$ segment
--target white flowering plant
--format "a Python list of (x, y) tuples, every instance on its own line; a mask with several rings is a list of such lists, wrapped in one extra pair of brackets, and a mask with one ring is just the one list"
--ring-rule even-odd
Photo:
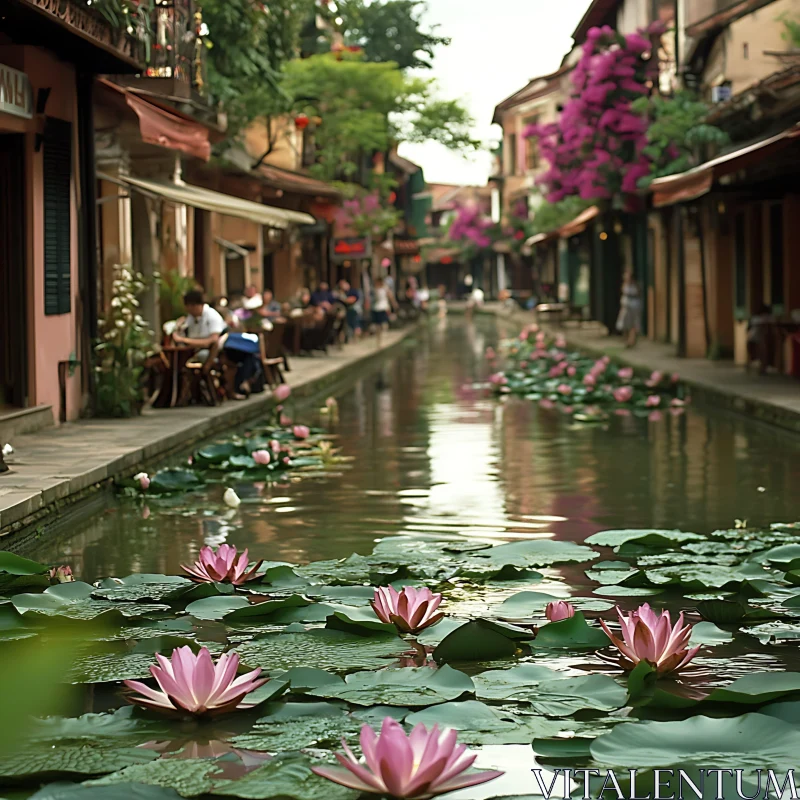
[(99, 331), (100, 337), (95, 347), (96, 397), (96, 411), (99, 416), (110, 417), (130, 417), (139, 413), (144, 403), (145, 389), (143, 382), (144, 362), (153, 350), (154, 334), (139, 312), (139, 299), (148, 286), (142, 274), (135, 271), (128, 265), (119, 265), (114, 268), (111, 298), (108, 313), (100, 322)]

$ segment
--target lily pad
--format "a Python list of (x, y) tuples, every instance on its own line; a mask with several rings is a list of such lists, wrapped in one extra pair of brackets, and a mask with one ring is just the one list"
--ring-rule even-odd
[(209, 792), (212, 787), (213, 776), (221, 774), (220, 766), (206, 759), (160, 759), (149, 763), (133, 765), (99, 779), (87, 783), (88, 786), (103, 786), (132, 783), (145, 784), (174, 789), (181, 797), (192, 797)]
[(556, 648), (585, 649), (595, 650), (608, 645), (609, 641), (605, 633), (598, 627), (590, 627), (581, 612), (576, 612), (573, 617), (556, 622), (551, 622), (539, 629), (536, 639), (531, 643), (535, 649)]
[(216, 444), (208, 445), (195, 452), (193, 459), (194, 463), (200, 467), (208, 467), (220, 465), (226, 462), (232, 456), (238, 454), (246, 454), (246, 449), (243, 445), (232, 442), (225, 442)]
[(440, 729), (449, 728), (459, 731), (458, 742), (474, 745), (526, 744), (536, 737), (554, 736), (559, 730), (562, 724), (538, 716), (515, 714), (503, 709), (498, 709), (474, 700), (450, 702), (415, 712), (406, 717), (406, 725), (412, 726), (422, 723), (429, 728), (437, 724)]
[(152, 495), (163, 494), (171, 494), (189, 491), (198, 488), (202, 483), (199, 477), (192, 471), (181, 469), (166, 469), (155, 474), (151, 480), (148, 490), (148, 494)]
[(392, 623), (385, 623), (380, 621), (372, 610), (372, 608), (336, 608), (327, 618), (326, 627), (330, 629), (351, 632), (356, 634), (367, 635), (374, 631), (386, 633), (396, 633), (396, 626)]
[(522, 664), (506, 670), (490, 670), (474, 676), (475, 694), (479, 699), (497, 701), (515, 701), (520, 696), (528, 696), (535, 686), (544, 681), (550, 681), (558, 677), (558, 673), (548, 667), (535, 664)]
[(474, 685), (470, 677), (446, 665), (436, 670), (427, 667), (383, 670), (378, 672), (362, 672), (346, 676), (345, 685), (329, 684), (310, 690), (310, 695), (332, 699), (340, 699), (359, 706), (384, 705), (410, 707), (429, 706), (453, 700), (474, 692)]
[(0, 572), (17, 576), (26, 576), (44, 573), (48, 570), (47, 566), (37, 562), (7, 551), (0, 551)]
[(602, 531), (588, 537), (585, 541), (589, 544), (612, 547), (616, 553), (652, 551), (656, 550), (673, 549), (682, 544), (688, 542), (700, 541), (706, 538), (698, 534), (676, 530), (642, 529), (627, 529)]
[(702, 716), (671, 722), (624, 723), (616, 726), (612, 731), (595, 739), (590, 748), (593, 759), (603, 765), (631, 767), (654, 767), (688, 763), (734, 768), (786, 768), (794, 766), (800, 744), (800, 732), (789, 723), (752, 712), (739, 717), (719, 719)]
[(728, 643), (733, 640), (733, 635), (729, 632), (719, 628), (711, 622), (703, 622), (695, 624), (692, 628), (689, 646), (693, 647), (699, 645), (714, 645)]
[(179, 800), (180, 796), (174, 790), (144, 785), (124, 784), (111, 787), (92, 787), (67, 783), (57, 783), (46, 786), (31, 796), (29, 800)]
[(92, 742), (67, 740), (59, 742), (57, 747), (49, 742), (26, 746), (24, 750), (13, 755), (0, 758), (0, 777), (9, 778), (20, 778), (33, 775), (42, 776), (74, 775), (83, 776), (99, 775), (116, 771), (132, 765), (145, 763), (155, 759), (158, 754), (136, 747), (121, 747), (115, 743), (108, 744), (97, 741)]
[(498, 626), (483, 620), (479, 619), (469, 621), (448, 634), (436, 648), (433, 653), (434, 660), (439, 663), (447, 663), (461, 661), (487, 661), (514, 656), (519, 644)]
[(536, 711), (547, 716), (558, 717), (569, 716), (579, 711), (587, 709), (606, 711), (622, 708), (626, 704), (627, 690), (607, 675), (591, 675), (589, 676), (543, 681), (526, 697), (520, 693), (514, 696), (515, 700), (530, 703)]
[(356, 800), (358, 793), (340, 786), (311, 773), (311, 762), (305, 757), (294, 754), (287, 754), (278, 756), (238, 780), (221, 781), (216, 783), (211, 795), (231, 796), (251, 800), (270, 800), (274, 798), (282, 800)]
[(395, 658), (408, 649), (408, 644), (398, 637), (384, 634), (377, 634), (367, 638), (349, 633), (324, 629), (317, 629), (299, 633), (270, 634), (243, 644), (237, 650), (243, 663), (252, 667), (259, 666), (267, 670), (286, 670), (298, 665), (302, 665), (337, 672), (350, 672), (361, 669), (376, 669), (388, 665), (391, 658)]
[(198, 619), (207, 620), (219, 620), (236, 610), (250, 605), (247, 597), (239, 595), (227, 595), (203, 598), (190, 603), (185, 608), (186, 613)]

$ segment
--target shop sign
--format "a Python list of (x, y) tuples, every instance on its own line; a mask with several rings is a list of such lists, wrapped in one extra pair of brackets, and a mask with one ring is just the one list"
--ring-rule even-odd
[(33, 95), (31, 86), (28, 76), (24, 73), (0, 63), (0, 111), (13, 115), (29, 119), (33, 117)]
[(331, 251), (331, 261), (338, 262), (349, 260), (365, 259), (371, 257), (371, 242), (369, 238), (339, 238), (332, 240)]

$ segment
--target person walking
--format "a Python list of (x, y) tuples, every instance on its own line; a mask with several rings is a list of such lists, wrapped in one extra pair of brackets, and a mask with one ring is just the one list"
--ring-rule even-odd
[(383, 279), (380, 278), (376, 280), (374, 288), (374, 299), (372, 305), (372, 323), (376, 327), (377, 335), (377, 343), (380, 348), (381, 342), (381, 336), (383, 331), (389, 329), (390, 311), (396, 311), (397, 305), (395, 298)]
[(617, 330), (623, 335), (625, 346), (629, 348), (635, 346), (641, 327), (642, 306), (641, 291), (638, 283), (634, 278), (633, 273), (629, 268), (624, 274), (620, 302), (620, 310), (616, 325)]

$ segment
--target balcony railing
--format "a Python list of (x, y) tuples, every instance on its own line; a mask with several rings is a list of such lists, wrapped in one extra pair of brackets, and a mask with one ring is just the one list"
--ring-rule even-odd
[(131, 7), (135, 10), (138, 6), (130, 0), (98, 0), (94, 3), (89, 0), (22, 0), (22, 2), (52, 17), (66, 28), (71, 28), (83, 38), (107, 51), (115, 53), (132, 66), (144, 64), (146, 56), (146, 37), (140, 36), (138, 31), (129, 23), (124, 9)]

